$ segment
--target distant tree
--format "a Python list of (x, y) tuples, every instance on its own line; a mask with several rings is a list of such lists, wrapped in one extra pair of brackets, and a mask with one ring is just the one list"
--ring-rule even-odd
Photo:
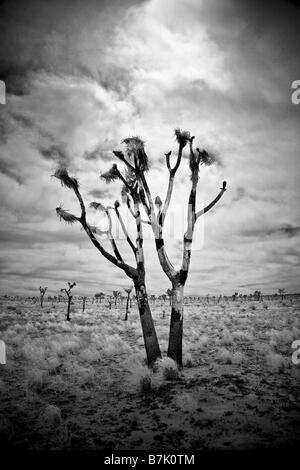
[(129, 307), (130, 295), (132, 291), (133, 287), (129, 287), (131, 288), (126, 288), (124, 289), (127, 294), (126, 305), (126, 311), (124, 320), (127, 321), (128, 317), (128, 311)]
[(236, 291), (232, 296), (232, 300), (235, 301), (236, 301), (237, 297), (238, 297), (238, 293)]
[(43, 307), (43, 303), (45, 294), (47, 290), (47, 287), (44, 287), (44, 288), (40, 286), (39, 288), (40, 294), (40, 306)]
[(85, 307), (87, 298), (88, 297), (84, 296), (80, 299), (82, 299), (82, 312), (86, 311), (85, 310)]
[(64, 288), (60, 289), (61, 292), (65, 292), (67, 295), (68, 300), (67, 311), (67, 321), (70, 321), (70, 310), (72, 299), (73, 298), (71, 294), (71, 290), (76, 286), (76, 283), (74, 282), (72, 283), (68, 282), (68, 289)]
[(169, 298), (169, 301), (171, 307), (172, 305), (172, 289), (167, 289), (166, 294)]
[(256, 290), (253, 295), (254, 299), (257, 301), (261, 300), (262, 297), (261, 292), (262, 291)]
[(279, 288), (278, 291), (279, 295), (281, 295), (281, 299), (283, 300), (285, 295), (285, 291), (286, 292), (284, 288)]
[(100, 301), (101, 304), (102, 299), (106, 298), (105, 297), (105, 294), (103, 292), (99, 292), (101, 293), (98, 293), (94, 295), (95, 299)]
[(119, 291), (113, 291), (113, 295), (115, 302), (115, 306), (117, 306), (117, 302), (120, 297), (121, 292)]

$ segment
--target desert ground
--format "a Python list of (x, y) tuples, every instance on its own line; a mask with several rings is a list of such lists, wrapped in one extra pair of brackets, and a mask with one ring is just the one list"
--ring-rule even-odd
[(185, 305), (184, 322), (184, 369), (179, 372), (171, 359), (166, 358), (169, 323), (169, 305), (151, 305), (164, 358), (151, 371), (146, 367), (143, 340), (138, 313), (134, 304), (130, 310), (128, 322), (124, 321), (125, 305), (114, 306), (109, 310), (107, 302), (93, 303), (88, 299), (84, 313), (78, 300), (72, 306), (70, 323), (66, 321), (66, 303), (45, 301), (43, 309), (34, 300), (2, 298), (0, 314), (0, 339), (6, 342), (7, 363), (0, 366), (0, 444), (9, 449), (54, 449), (145, 450), (270, 449), (296, 446), (300, 440), (300, 366), (292, 363), (292, 341), (300, 338), (300, 300), (296, 297), (282, 300), (242, 301), (211, 303), (204, 301)]

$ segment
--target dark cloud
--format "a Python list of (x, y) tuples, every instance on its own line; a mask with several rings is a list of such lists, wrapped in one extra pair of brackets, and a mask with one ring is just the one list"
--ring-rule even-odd
[(95, 189), (88, 192), (88, 196), (89, 195), (96, 199), (100, 199), (105, 198), (108, 196), (109, 196), (110, 192), (109, 188), (105, 188), (101, 189)]
[(67, 154), (65, 150), (61, 147), (55, 144), (52, 145), (46, 148), (41, 148), (40, 151), (41, 155), (48, 160), (52, 160), (58, 163), (59, 165), (68, 166), (70, 162), (70, 158)]
[(83, 158), (86, 160), (90, 160), (107, 161), (112, 161), (114, 160), (112, 150), (107, 150), (107, 147), (109, 147), (109, 143), (108, 142), (104, 142), (104, 143), (98, 145), (91, 150), (87, 151), (83, 154)]
[(0, 158), (0, 173), (10, 178), (19, 184), (23, 184), (24, 180), (20, 174), (19, 173), (18, 169), (15, 168), (14, 165), (7, 161), (1, 160)]
[(283, 236), (292, 237), (297, 236), (300, 232), (300, 226), (294, 226), (290, 224), (286, 224), (278, 228), (277, 226), (269, 227), (246, 228), (240, 231), (240, 235), (247, 237), (266, 237)]

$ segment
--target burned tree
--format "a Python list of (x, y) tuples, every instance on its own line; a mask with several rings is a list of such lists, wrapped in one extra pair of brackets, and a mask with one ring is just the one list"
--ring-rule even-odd
[(74, 282), (72, 283), (68, 282), (68, 289), (64, 288), (60, 289), (61, 292), (65, 292), (67, 295), (68, 302), (67, 307), (67, 316), (66, 320), (69, 321), (70, 321), (70, 310), (72, 299), (71, 291), (76, 285), (76, 283)]
[[(108, 226), (107, 230), (102, 230), (89, 224), (87, 220), (87, 214), (86, 207), (79, 188), (79, 183), (76, 178), (70, 177), (66, 168), (60, 168), (55, 172), (54, 176), (59, 179), (62, 185), (73, 191), (79, 203), (81, 210), (81, 214), (76, 216), (65, 210), (61, 207), (57, 207), (56, 211), (59, 218), (70, 224), (79, 222), (89, 238), (91, 242), (104, 258), (120, 269), (133, 281), (136, 292), (138, 306), (146, 351), (148, 364), (152, 364), (157, 359), (161, 356), (160, 349), (152, 316), (148, 300), (145, 282), (145, 267), (143, 245), (143, 233), (140, 206), (144, 198), (143, 191), (141, 187), (132, 176), (135, 172), (146, 171), (147, 167), (147, 161), (143, 155), (135, 155), (132, 170), (126, 169), (125, 173), (120, 170), (116, 164), (107, 172), (100, 176), (108, 183), (115, 180), (119, 180), (123, 185), (122, 193), (126, 195), (127, 207), (135, 221), (137, 235), (135, 244), (131, 239), (127, 230), (120, 211), (120, 205), (119, 200), (115, 202), (113, 207), (106, 207), (98, 202), (91, 202), (90, 207), (105, 214), (108, 222)], [(112, 233), (112, 220), (111, 213), (113, 213), (120, 225), (128, 244), (132, 251), (136, 265), (133, 266), (125, 262), (118, 248)], [(105, 249), (97, 235), (105, 235), (110, 242), (113, 254)]]
[[(148, 158), (145, 152), (144, 143), (139, 137), (126, 138), (123, 142), (126, 146), (126, 152), (114, 152), (119, 159), (126, 164), (131, 179), (140, 189), (140, 195), (142, 203), (155, 237), (156, 248), (161, 267), (172, 284), (172, 304), (168, 352), (168, 356), (177, 361), (178, 365), (182, 366), (183, 307), (184, 290), (190, 266), (192, 244), (195, 226), (198, 219), (209, 211), (220, 199), (226, 190), (226, 181), (224, 181), (217, 197), (205, 207), (197, 212), (196, 207), (196, 193), (198, 184), (200, 167), (202, 165), (208, 166), (214, 163), (214, 159), (207, 151), (197, 148), (195, 153), (193, 146), (194, 137), (189, 132), (175, 129), (175, 136), (179, 146), (175, 165), (171, 167), (171, 151), (165, 154), (167, 168), (169, 173), (168, 187), (164, 203), (159, 196), (154, 199), (151, 193), (146, 177), (148, 166), (136, 165), (136, 161), (143, 161), (148, 162)], [(176, 173), (181, 163), (183, 150), (189, 144), (189, 165), (191, 177), (191, 185), (188, 202), (187, 213), (187, 227), (183, 237), (183, 250), (182, 263), (179, 270), (175, 269), (167, 254), (164, 241), (163, 230), (167, 212), (171, 201)], [(130, 208), (130, 200), (127, 196), (127, 204)], [(125, 186), (125, 197), (129, 194)]]
[(130, 300), (130, 295), (132, 291), (132, 287), (131, 287), (126, 289), (124, 289), (127, 294), (126, 303), (126, 311), (124, 320), (127, 321), (128, 317), (129, 304)]
[(47, 290), (47, 287), (44, 287), (44, 288), (40, 286), (39, 288), (40, 294), (40, 306), (43, 307), (43, 303), (45, 294)]

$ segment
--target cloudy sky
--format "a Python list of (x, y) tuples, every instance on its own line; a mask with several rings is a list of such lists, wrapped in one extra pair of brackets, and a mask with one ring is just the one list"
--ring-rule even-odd
[[(271, 293), (282, 287), (291, 292), (299, 291), (300, 255), (299, 239), (300, 231), (299, 197), (300, 107), (291, 103), (291, 83), (300, 78), (300, 9), (296, 1), (194, 0), (54, 0), (0, 1), (0, 77), (7, 85), (6, 105), (0, 105), (0, 180), (1, 202), (0, 237), (1, 293), (35, 294), (40, 285), (46, 285), (53, 294), (70, 281), (77, 281), (77, 294), (90, 294), (130, 286), (129, 278), (99, 255), (78, 225), (67, 226), (56, 218), (55, 208), (60, 204), (78, 214), (79, 208), (71, 192), (51, 177), (58, 165), (66, 165), (80, 180), (82, 193), (87, 203), (94, 200), (109, 204), (119, 197), (119, 184), (106, 185), (98, 176), (113, 163), (112, 149), (122, 149), (121, 142), (126, 136), (139, 135), (144, 139), (151, 164), (148, 180), (154, 194), (165, 195), (167, 176), (163, 155), (171, 149), (176, 154), (174, 127), (190, 130), (196, 137), (197, 146), (211, 150), (217, 157), (219, 164), (201, 171), (197, 201), (199, 210), (215, 197), (223, 180), (227, 179), (228, 189), (219, 204), (202, 219), (196, 231), (196, 239), (186, 291), (190, 294), (224, 294), (252, 292), (256, 289)], [(189, 185), (188, 160), (184, 159), (176, 179), (176, 189), (169, 219), (178, 229), (166, 236), (169, 256), (178, 267), (182, 256), (181, 232), (183, 209), (187, 202)], [(151, 234), (145, 230), (148, 292), (162, 293), (170, 286), (158, 263)], [(132, 260), (124, 242), (120, 239), (119, 244), (127, 260)], [(91, 223), (102, 224), (92, 211), (88, 216)]]

